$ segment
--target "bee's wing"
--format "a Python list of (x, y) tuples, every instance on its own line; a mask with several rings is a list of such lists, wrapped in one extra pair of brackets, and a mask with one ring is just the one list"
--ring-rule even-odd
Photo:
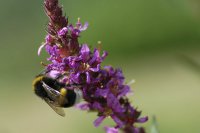
[(58, 101), (59, 97), (61, 96), (59, 91), (56, 90), (50, 87), (46, 84), (43, 82), (43, 85), (41, 86), (43, 86), (45, 91), (46, 91), (48, 96), (54, 101)]
[(46, 84), (43, 82), (43, 86), (48, 95), (54, 102), (54, 106), (58, 106), (58, 107), (62, 105), (63, 103), (67, 103), (68, 102), (66, 98), (60, 94), (60, 92), (50, 87)]
[(45, 102), (58, 114), (59, 114), (59, 115), (64, 117), (65, 115), (65, 114), (64, 110), (60, 107), (55, 106), (54, 103), (47, 98), (44, 98)]

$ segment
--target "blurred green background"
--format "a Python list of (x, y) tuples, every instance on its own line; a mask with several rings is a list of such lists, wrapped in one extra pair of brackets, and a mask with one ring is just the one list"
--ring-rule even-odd
[[(143, 111), (142, 116), (147, 115), (151, 118), (152, 115), (156, 115), (160, 133), (199, 133), (200, 113), (200, 8), (200, 0), (99, 0), (60, 0), (71, 23), (76, 22), (77, 18), (81, 17), (82, 22), (89, 21), (89, 27), (87, 31), (83, 33), (80, 42), (87, 43), (93, 47), (97, 46), (97, 41), (102, 41), (102, 48), (110, 53), (104, 64), (122, 68), (128, 82), (132, 79), (136, 79), (136, 83), (132, 87), (135, 95), (129, 97), (134, 105)], [(45, 26), (48, 21), (43, 10), (43, 0), (0, 0), (0, 86), (0, 133), (74, 133), (103, 132), (102, 127), (107, 124), (114, 124), (108, 119), (98, 128), (94, 128), (92, 123), (96, 117), (96, 114), (84, 112), (73, 108), (69, 109), (65, 109), (67, 115), (64, 119), (54, 113), (43, 101), (34, 95), (31, 85), (32, 79), (43, 69), (39, 61), (44, 61), (47, 56), (44, 52), (39, 58), (37, 55), (37, 49), (44, 40), (45, 34)], [(144, 125), (148, 131), (151, 124), (151, 119)]]

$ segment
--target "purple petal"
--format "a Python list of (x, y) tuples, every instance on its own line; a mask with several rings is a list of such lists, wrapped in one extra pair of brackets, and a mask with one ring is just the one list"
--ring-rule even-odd
[(130, 103), (128, 106), (128, 110), (129, 109), (131, 114), (134, 115), (135, 111), (134, 107), (130, 106)]
[(68, 26), (69, 30), (72, 31), (74, 30), (74, 28), (72, 24)]
[(129, 93), (130, 91), (130, 87), (126, 85), (125, 85), (118, 95), (118, 98), (122, 97)]
[(121, 69), (116, 69), (116, 77), (120, 80), (118, 81), (122, 81), (120, 83), (121, 85), (124, 81), (124, 76)]
[(56, 45), (51, 46), (49, 45), (45, 45), (45, 48), (48, 53), (52, 56), (59, 56), (58, 51), (58, 46)]
[(78, 103), (80, 104), (76, 104), (75, 107), (76, 108), (80, 109), (81, 110), (89, 110), (90, 108), (89, 109), (89, 104), (87, 103)]
[(88, 26), (89, 25), (87, 21), (84, 25), (85, 26), (80, 26), (79, 30), (81, 31), (85, 31), (88, 27)]
[(104, 126), (104, 128), (106, 132), (107, 133), (119, 133), (119, 130), (117, 128), (111, 127), (106, 126), (105, 128)]
[(81, 49), (81, 53), (84, 54), (89, 54), (90, 50), (87, 44), (83, 44)]
[(109, 93), (107, 98), (107, 102), (108, 106), (112, 108), (113, 110), (114, 111), (120, 113), (120, 112), (124, 112), (124, 110), (121, 106), (118, 99), (111, 93)]
[(59, 71), (53, 70), (49, 72), (48, 75), (50, 77), (55, 79), (56, 78), (61, 74)]
[(68, 29), (69, 28), (65, 27), (61, 29), (58, 33), (59, 36), (63, 36), (66, 35), (67, 31), (68, 33)]
[(69, 59), (69, 65), (71, 68), (75, 68), (76, 64), (75, 60), (73, 59)]
[(72, 74), (70, 75), (70, 79), (74, 82), (78, 84), (79, 83), (79, 79), (80, 73), (76, 73), (78, 74)]
[(100, 64), (98, 64), (96, 68), (90, 68), (88, 69), (94, 72), (98, 72), (100, 69)]
[(103, 111), (103, 109), (101, 105), (99, 104), (101, 103), (96, 102), (95, 101), (92, 105), (93, 108), (99, 110), (99, 111)]
[[(113, 88), (114, 85), (115, 87), (116, 80), (114, 79), (110, 79), (106, 85), (107, 88)], [(116, 90), (117, 90), (117, 89), (116, 88)]]
[(112, 119), (115, 121), (119, 128), (123, 127), (124, 125), (124, 124), (118, 117), (113, 114), (112, 116), (111, 114)]
[(64, 61), (66, 65), (67, 64), (72, 68), (77, 68), (80, 64), (80, 60), (82, 60), (78, 57), (74, 56), (70, 56), (68, 57), (64, 59), (63, 58), (63, 63)]
[(80, 30), (78, 29), (74, 29), (72, 32), (72, 36), (75, 37), (79, 36), (80, 32)]
[(96, 62), (99, 63), (101, 62), (101, 60), (99, 52), (97, 49), (95, 49), (93, 55), (93, 56), (89, 63), (90, 65)]
[(108, 56), (108, 52), (104, 51), (103, 50), (102, 58), (101, 56), (102, 60), (103, 60)]
[(103, 52), (102, 58), (103, 60), (108, 56), (108, 52), (104, 51)]
[(146, 117), (139, 118), (136, 122), (141, 123), (143, 123), (147, 121), (148, 119), (147, 115)]
[[(132, 127), (133, 132), (135, 133), (139, 133), (139, 129), (137, 128)], [(130, 128), (129, 130), (131, 130)]]
[(111, 66), (106, 66), (104, 67), (107, 72), (108, 72), (109, 76), (112, 76), (115, 72), (114, 68)]
[(94, 55), (96, 58), (100, 58), (100, 55), (99, 50), (95, 49), (94, 51)]
[(98, 96), (107, 97), (108, 93), (109, 93), (109, 89), (103, 89), (97, 88), (96, 93), (95, 91), (95, 96), (100, 97)]
[(113, 69), (112, 66), (105, 66), (103, 67), (107, 70)]
[(97, 127), (99, 126), (106, 117), (105, 116), (101, 116), (97, 118), (94, 122), (94, 126)]
[(41, 51), (44, 47), (46, 44), (42, 44), (38, 49), (38, 57), (40, 55)]
[(86, 72), (86, 82), (89, 84), (91, 81), (89, 72)]
[(53, 38), (49, 35), (47, 35), (45, 39), (45, 40), (47, 44), (51, 43), (52, 39)]
[(87, 44), (83, 44), (80, 52), (81, 52), (81, 57), (82, 57), (84, 62), (89, 58), (90, 50)]
[(51, 55), (52, 47), (53, 46), (51, 46), (47, 44), (46, 46), (45, 44), (45, 48), (47, 52)]
[(144, 128), (134, 128), (134, 133), (145, 133), (145, 132)]

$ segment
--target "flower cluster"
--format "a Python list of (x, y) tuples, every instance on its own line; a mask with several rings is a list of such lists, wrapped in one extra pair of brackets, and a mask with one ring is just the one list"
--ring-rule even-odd
[(82, 91), (84, 102), (77, 105), (76, 106), (82, 110), (92, 111), (96, 111), (98, 114), (98, 118), (94, 122), (95, 127), (99, 126), (104, 119), (108, 117), (112, 118), (116, 124), (114, 127), (105, 127), (105, 131), (108, 133), (118, 133), (120, 130), (126, 133), (143, 133), (145, 132), (143, 128), (137, 128), (134, 123), (142, 123), (147, 121), (148, 117), (140, 117), (141, 112), (132, 106), (126, 96), (131, 90), (129, 86), (124, 83), (125, 79), (121, 70), (113, 68), (112, 66), (108, 66), (102, 67), (101, 64), (108, 54), (108, 53), (104, 51), (102, 52), (98, 49), (91, 50), (87, 44), (79, 44), (78, 39), (81, 32), (86, 30), (89, 23), (81, 24), (79, 19), (75, 26), (68, 24), (68, 19), (62, 15), (62, 9), (58, 4), (58, 0), (45, 0), (44, 4), (46, 13), (50, 20), (47, 28), (48, 34), (45, 42), (38, 50), (38, 55), (44, 47), (50, 56), (47, 60), (51, 63), (47, 64), (45, 69), (51, 72), (49, 76), (54, 77), (54, 75), (59, 74), (64, 75), (61, 82), (68, 84), (75, 85), (73, 84), (79, 85), (79, 89)]

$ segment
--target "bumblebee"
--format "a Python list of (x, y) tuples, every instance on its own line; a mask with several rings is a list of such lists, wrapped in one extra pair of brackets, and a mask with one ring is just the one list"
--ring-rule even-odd
[[(63, 83), (59, 82), (59, 77), (55, 78), (56, 79), (48, 77), (47, 74), (39, 74), (33, 81), (33, 89), (36, 95), (43, 99), (55, 112), (61, 116), (65, 116), (65, 113), (63, 109), (64, 108), (72, 107), (74, 105), (78, 102), (82, 95), (79, 89), (78, 90), (78, 85), (67, 85)], [(72, 87), (71, 88), (73, 87), (73, 89), (66, 89), (68, 88)]]

